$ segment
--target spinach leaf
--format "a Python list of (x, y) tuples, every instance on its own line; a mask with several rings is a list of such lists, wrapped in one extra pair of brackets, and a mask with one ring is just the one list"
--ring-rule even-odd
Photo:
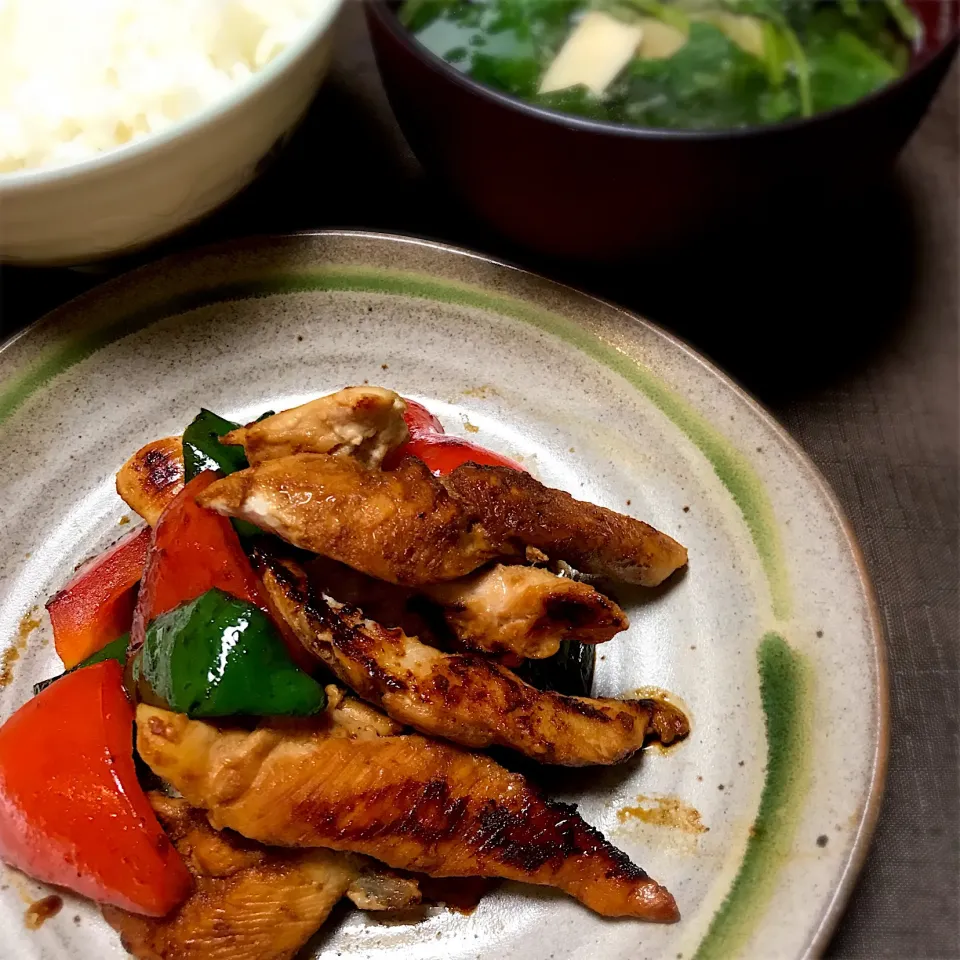
[(415, 33), (446, 13), (460, 5), (458, 0), (406, 0), (398, 13), (399, 20), (408, 30)]
[(520, 41), (529, 42), (544, 68), (559, 50), (571, 29), (571, 16), (584, 5), (581, 0), (493, 0), (494, 16), (488, 27), (492, 33), (510, 33)]
[(494, 88), (524, 99), (530, 99), (536, 96), (542, 69), (540, 61), (532, 56), (528, 57), (503, 58), (480, 53), (475, 53), (472, 60), (471, 76), (476, 80)]
[(813, 19), (807, 32), (806, 50), (810, 68), (810, 83), (813, 110), (819, 112), (849, 104), (884, 86), (898, 76), (899, 70), (856, 32), (840, 22), (835, 11), (827, 10)]
[(772, 96), (765, 67), (761, 60), (745, 52), (714, 25), (695, 21), (691, 23), (687, 43), (671, 57), (659, 60), (634, 60), (628, 69), (624, 111), (629, 122), (647, 126), (689, 128), (722, 128), (762, 122), (769, 116), (779, 117), (787, 105), (782, 96)]

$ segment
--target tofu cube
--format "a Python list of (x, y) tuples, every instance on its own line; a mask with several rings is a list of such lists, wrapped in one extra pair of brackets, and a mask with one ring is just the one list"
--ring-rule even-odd
[(643, 36), (642, 28), (638, 25), (625, 23), (601, 11), (592, 11), (585, 16), (571, 33), (547, 70), (540, 84), (540, 93), (549, 93), (582, 84), (598, 97), (623, 69), (635, 54)]

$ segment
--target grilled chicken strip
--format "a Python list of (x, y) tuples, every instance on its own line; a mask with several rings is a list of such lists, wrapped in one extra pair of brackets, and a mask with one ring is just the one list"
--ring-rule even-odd
[(320, 927), (335, 904), (361, 876), (363, 859), (324, 849), (294, 850), (263, 847), (233, 832), (219, 833), (210, 826), (203, 811), (183, 800), (152, 793), (150, 798), (161, 822), (195, 878), (195, 889), (185, 902), (165, 918), (148, 918), (107, 905), (102, 908), (107, 922), (119, 932), (125, 949), (141, 960), (290, 960)]
[(446, 621), (464, 648), (498, 654), (513, 653), (525, 658), (543, 658), (555, 655), (562, 640), (572, 639), (585, 643), (603, 643), (628, 627), (630, 621), (618, 605), (589, 585), (534, 567), (499, 564), (462, 579), (423, 587), (423, 593), (444, 607)]
[(507, 468), (466, 463), (457, 468), (441, 480), (448, 492), (475, 516), (495, 545), (505, 550), (519, 542), (539, 549), (555, 560), (563, 560), (584, 573), (605, 575), (618, 580), (654, 587), (687, 562), (687, 550), (670, 537), (643, 522), (591, 503), (576, 500), (568, 493), (547, 487), (528, 474)]
[(657, 738), (667, 743), (688, 734), (687, 719), (673, 707), (650, 700), (625, 700), (572, 697), (540, 690), (524, 682), (506, 668), (481, 655), (444, 653), (397, 629), (387, 629), (325, 595), (314, 600), (302, 570), (290, 561), (281, 562), (262, 553), (255, 559), (273, 610), (280, 614), (301, 642), (361, 697), (381, 707), (392, 719), (426, 733), (474, 748), (505, 746), (541, 762), (570, 766), (610, 764), (624, 760), (641, 748), (646, 740)]
[(406, 406), (405, 401), (395, 392), (378, 387), (356, 386), (347, 388), (232, 431), (222, 438), (224, 443), (242, 445), (251, 465), (299, 453), (314, 453), (351, 456), (369, 467), (378, 467), (388, 453), (405, 442), (409, 435), (403, 416)]
[(512, 552), (494, 549), (471, 515), (452, 499), (420, 459), (406, 458), (395, 471), (371, 470), (353, 458), (310, 454), (299, 454), (270, 460), (232, 474), (210, 485), (197, 499), (200, 504), (228, 516), (244, 518), (296, 546), (334, 559), (379, 579), (410, 586), (453, 579), (468, 574), (490, 560)]
[(294, 545), (338, 560), (382, 580), (410, 586), (421, 586), (463, 577), (491, 560), (522, 556), (529, 547), (590, 573), (599, 573), (632, 583), (655, 586), (688, 561), (685, 547), (647, 524), (544, 486), (527, 474), (507, 468), (465, 464), (439, 480), (416, 458), (407, 458), (393, 471), (369, 470), (353, 459), (301, 454), (267, 461), (214, 483), (198, 498), (201, 504), (226, 515), (243, 518), (273, 532)]
[[(386, 627), (398, 627), (431, 646), (497, 654), (511, 653), (524, 658), (539, 658), (553, 655), (562, 640), (573, 639), (590, 644), (606, 641), (629, 625), (626, 614), (612, 601), (588, 585), (534, 567), (497, 565), (458, 580), (423, 587), (419, 592), (370, 577), (331, 559), (317, 555), (304, 564), (311, 587), (348, 605), (361, 607), (367, 617)], [(444, 618), (449, 629), (442, 628)]]
[(137, 709), (138, 751), (155, 773), (175, 786), (191, 804), (205, 808), (214, 827), (232, 829), (266, 844), (294, 847), (323, 847), (369, 855), (397, 868), (441, 876), (494, 876), (558, 887), (601, 914), (668, 922), (679, 918), (673, 897), (579, 817), (573, 807), (547, 801), (521, 776), (509, 772), (487, 757), (417, 735), (362, 739), (325, 735), (324, 720), (281, 726), (263, 723), (255, 730), (225, 729), (142, 704)]
[[(163, 918), (147, 918), (112, 907), (102, 908), (107, 921), (120, 933), (126, 949), (141, 960), (273, 960), (292, 957), (321, 925), (338, 899), (344, 895), (358, 907), (368, 911), (397, 911), (418, 905), (422, 899), (417, 880), (362, 856), (319, 849), (268, 848), (231, 830), (215, 831), (203, 810), (182, 800), (151, 792), (150, 800), (163, 826), (196, 880), (193, 893), (176, 911)], [(326, 689), (329, 702), (321, 724), (314, 723), (314, 730), (322, 729), (326, 735), (362, 740), (397, 735), (401, 729), (395, 722), (331, 684)]]
[(125, 503), (150, 525), (155, 525), (164, 508), (184, 487), (184, 466), (181, 437), (167, 437), (147, 444), (135, 453), (120, 469), (116, 477), (116, 490)]

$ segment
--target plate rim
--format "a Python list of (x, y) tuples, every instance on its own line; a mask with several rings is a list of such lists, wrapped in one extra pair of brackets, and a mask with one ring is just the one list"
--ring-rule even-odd
[[(404, 244), (458, 257), (464, 257), (527, 276), (615, 312), (681, 352), (734, 392), (736, 396), (776, 437), (815, 484), (841, 530), (854, 563), (865, 603), (876, 669), (877, 716), (868, 792), (849, 854), (820, 919), (801, 954), (801, 960), (810, 960), (821, 955), (837, 928), (865, 864), (878, 823), (884, 797), (890, 750), (890, 694), (888, 650), (880, 605), (858, 538), (833, 488), (802, 446), (755, 396), (733, 376), (680, 337), (643, 316), (615, 302), (494, 255), (439, 240), (432, 240), (401, 232), (335, 228), (259, 234), (235, 238), (173, 252), (107, 278), (62, 303), (0, 341), (0, 356), (8, 353), (18, 343), (45, 328), (53, 328), (73, 311), (109, 290), (112, 285), (134, 281), (138, 274), (173, 268), (181, 260), (292, 239), (343, 239)], [(642, 366), (630, 356), (631, 364)]]

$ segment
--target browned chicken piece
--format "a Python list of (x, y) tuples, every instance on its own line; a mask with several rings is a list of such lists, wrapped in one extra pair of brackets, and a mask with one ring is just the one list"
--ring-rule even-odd
[(555, 655), (562, 640), (572, 639), (584, 643), (603, 643), (628, 627), (630, 621), (618, 605), (589, 585), (534, 567), (499, 564), (462, 579), (423, 587), (423, 592), (443, 607), (446, 621), (464, 648), (497, 654), (512, 653), (525, 658), (543, 658)]
[[(403, 910), (418, 905), (422, 898), (417, 879), (397, 872), (379, 863), (356, 856), (355, 860), (360, 866), (360, 871), (347, 890), (345, 894), (358, 908), (369, 911)], [(356, 739), (373, 739), (398, 735), (403, 732), (403, 727), (377, 710), (333, 684), (325, 686), (327, 703), (322, 724), (315, 720), (310, 724), (315, 731), (318, 727), (328, 736), (338, 736)], [(274, 724), (280, 730), (286, 722), (298, 730), (300, 721), (285, 721), (278, 718)]]
[(396, 868), (441, 876), (494, 876), (561, 888), (600, 914), (667, 922), (679, 919), (674, 898), (580, 818), (573, 807), (547, 801), (523, 777), (505, 770), (490, 758), (414, 734), (364, 739), (328, 735), (326, 719), (278, 728), (265, 721), (256, 730), (226, 729), (142, 704), (137, 709), (138, 751), (155, 773), (173, 785), (191, 804), (205, 808), (214, 827), (232, 829), (266, 844), (293, 847), (322, 847), (372, 856)]
[(379, 387), (353, 386), (232, 431), (222, 438), (224, 443), (242, 445), (251, 465), (297, 453), (314, 453), (352, 456), (369, 467), (379, 467), (385, 456), (406, 441), (409, 435), (403, 416), (406, 406), (405, 401), (395, 392)]
[(196, 880), (193, 892), (183, 904), (164, 918), (151, 918), (133, 914), (111, 906), (102, 907), (105, 918), (120, 934), (125, 949), (141, 960), (290, 960), (320, 927), (332, 909), (362, 873), (364, 859), (325, 849), (298, 850), (267, 848), (231, 831), (219, 832), (211, 827), (204, 812), (183, 800), (152, 793), (151, 800), (158, 817)]
[(387, 629), (368, 619), (356, 608), (345, 606), (325, 595), (314, 599), (303, 571), (290, 561), (280, 561), (258, 554), (256, 562), (273, 609), (280, 613), (301, 642), (361, 697), (381, 707), (393, 719), (426, 733), (474, 748), (505, 746), (542, 762), (570, 766), (610, 764), (624, 760), (641, 748), (646, 740), (657, 738), (669, 743), (689, 732), (686, 718), (675, 708), (649, 700), (626, 700), (573, 697), (539, 690), (483, 655), (441, 652), (396, 629)]
[[(533, 567), (497, 565), (460, 579), (420, 588), (420, 592), (378, 580), (328, 558), (316, 556), (303, 564), (314, 593), (325, 593), (346, 604), (361, 607), (367, 617), (386, 627), (396, 627), (430, 645), (497, 654), (511, 653), (524, 658), (541, 658), (553, 655), (563, 639), (574, 639), (588, 644), (607, 641), (630, 624), (625, 613), (613, 601), (586, 584)], [(438, 620), (449, 628), (437, 630)]]
[(150, 525), (155, 525), (164, 508), (184, 487), (184, 466), (181, 437), (167, 437), (147, 444), (135, 453), (119, 470), (116, 479), (116, 490), (125, 503)]
[(226, 515), (244, 518), (299, 547), (335, 559), (379, 579), (412, 587), (433, 584), (467, 575), (491, 560), (523, 556), (529, 548), (569, 563), (578, 569), (648, 586), (655, 586), (688, 561), (685, 547), (649, 525), (542, 485), (530, 475), (506, 468), (464, 464), (442, 479), (435, 478), (420, 460), (408, 457), (393, 471), (371, 470), (352, 458), (301, 454), (264, 462), (214, 483), (199, 496), (199, 503)]
[(266, 461), (216, 481), (199, 495), (198, 503), (227, 516), (241, 517), (299, 547), (334, 559), (379, 579), (410, 586), (453, 579), (463, 576), (506, 551), (493, 549), (472, 516), (453, 500), (420, 459), (406, 458), (395, 471), (371, 470), (351, 457), (299, 454)]
[(654, 587), (687, 562), (687, 550), (670, 537), (643, 522), (592, 503), (576, 500), (568, 493), (544, 486), (529, 474), (507, 468), (466, 463), (458, 467), (442, 479), (446, 489), (476, 517), (494, 544), (502, 549), (509, 549), (519, 543), (540, 549), (554, 560), (563, 560), (584, 573), (605, 575), (625, 582)]

